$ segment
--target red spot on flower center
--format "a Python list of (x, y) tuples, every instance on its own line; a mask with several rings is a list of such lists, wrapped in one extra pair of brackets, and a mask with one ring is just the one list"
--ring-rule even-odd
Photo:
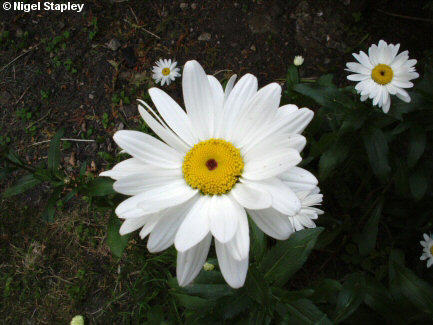
[(207, 168), (211, 171), (216, 169), (218, 165), (217, 161), (214, 159), (209, 159), (206, 163)]

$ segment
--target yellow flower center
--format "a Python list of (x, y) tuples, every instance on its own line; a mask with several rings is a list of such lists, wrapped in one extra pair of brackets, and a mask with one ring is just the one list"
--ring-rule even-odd
[(164, 68), (162, 69), (162, 73), (164, 76), (168, 76), (170, 73), (170, 69), (168, 68)]
[(215, 195), (227, 193), (231, 190), (238, 180), (241, 175), (244, 165), (239, 149), (235, 147), (231, 143), (221, 139), (210, 139), (196, 144), (186, 155), (184, 159), (182, 168), (184, 178), (189, 185), (195, 189), (199, 189), (204, 195)]
[(393, 77), (393, 71), (391, 67), (387, 65), (383, 64), (378, 64), (372, 71), (371, 76), (373, 80), (377, 83), (381, 85), (385, 85), (392, 81)]

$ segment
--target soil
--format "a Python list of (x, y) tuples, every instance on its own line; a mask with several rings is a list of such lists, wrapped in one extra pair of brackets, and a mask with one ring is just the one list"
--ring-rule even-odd
[[(303, 77), (315, 78), (324, 73), (334, 73), (336, 81), (341, 85), (347, 85), (345, 63), (351, 60), (351, 53), (363, 50), (382, 39), (392, 43), (400, 43), (402, 50), (410, 49), (410, 56), (425, 64), (431, 63), (433, 55), (433, 37), (427, 33), (432, 29), (433, 7), (432, 1), (368, 1), (364, 0), (268, 1), (161, 1), (125, 0), (81, 1), (85, 6), (81, 13), (37, 11), (29, 12), (0, 10), (0, 142), (10, 145), (28, 162), (34, 165), (46, 159), (50, 139), (60, 127), (65, 129), (64, 138), (94, 141), (88, 142), (71, 140), (62, 144), (62, 166), (73, 175), (84, 161), (89, 161), (89, 171), (96, 175), (111, 165), (118, 150), (111, 137), (119, 129), (143, 129), (134, 99), (139, 98), (149, 101), (147, 90), (155, 85), (151, 75), (152, 64), (160, 58), (175, 58), (181, 67), (188, 60), (197, 59), (207, 72), (224, 82), (234, 73), (240, 76), (248, 72), (258, 76), (260, 87), (272, 81), (284, 83), (285, 74), (295, 55), (301, 55), (306, 59), (300, 71)], [(26, 250), (32, 242), (32, 235), (40, 244), (53, 227), (59, 232), (63, 224), (49, 225), (35, 220), (44, 207), (47, 188), (42, 186), (38, 191), (16, 199), (2, 200), (2, 218), (11, 217), (22, 219), (21, 229), (17, 233), (12, 222), (5, 222), (0, 229), (2, 253), (11, 254), (11, 245)], [(47, 255), (41, 267), (49, 268), (57, 259), (72, 259), (63, 248), (61, 236), (51, 236), (52, 240), (44, 249)], [(47, 324), (55, 320), (64, 322), (81, 308), (75, 306), (67, 307), (68, 299), (62, 296), (62, 315), (48, 317), (39, 312), (35, 316), (25, 315), (26, 319)], [(181, 79), (177, 79), (170, 86), (161, 87), (181, 104)], [(83, 263), (100, 263), (94, 249), (82, 242), (85, 252), (91, 251), (91, 255), (82, 255)], [(22, 240), (29, 218), (36, 234), (30, 233), (28, 240)], [(0, 191), (11, 185), (13, 177), (0, 184)], [(64, 270), (56, 263), (59, 268), (51, 272), (57, 276), (63, 276)], [(76, 213), (83, 205), (68, 207), (68, 213)], [(102, 274), (113, 271), (110, 266), (97, 271)], [(111, 263), (109, 254), (104, 254), (102, 263)], [(422, 73), (424, 64), (419, 64), (416, 69)], [(102, 225), (108, 221), (106, 217), (98, 221)], [(94, 234), (102, 244), (105, 239)], [(11, 257), (1, 261), (10, 264)], [(99, 235), (105, 234), (102, 226)], [(87, 215), (88, 224), (93, 221)]]

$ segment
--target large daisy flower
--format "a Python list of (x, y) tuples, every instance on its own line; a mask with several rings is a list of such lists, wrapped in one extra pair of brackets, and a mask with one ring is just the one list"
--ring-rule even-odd
[(427, 268), (431, 267), (433, 264), (433, 238), (425, 233), (423, 235), (424, 241), (420, 241), (420, 245), (421, 244), (423, 248), (423, 252), (420, 258), (420, 260), (427, 260)]
[[(263, 232), (278, 240), (287, 239), (295, 230), (290, 218), (297, 215), (312, 216), (303, 206), (304, 193), (298, 198), (299, 192), (315, 191), (318, 181), (310, 172), (296, 166), (301, 160), (300, 152), (306, 144), (306, 139), (300, 134), (314, 116), (311, 110), (291, 105), (279, 106), (282, 88), (276, 83), (272, 83), (258, 90), (257, 78), (247, 73), (234, 85), (236, 75), (228, 81), (225, 92), (216, 77), (208, 76), (197, 61), (188, 61), (184, 67), (182, 85), (186, 112), (166, 93), (156, 88), (149, 89), (149, 93), (159, 115), (146, 102), (140, 101), (139, 111), (143, 119), (161, 140), (137, 131), (121, 130), (114, 135), (115, 142), (132, 157), (118, 164), (113, 169), (100, 174), (115, 179), (114, 188), (117, 192), (132, 196), (121, 203), (116, 209), (116, 214), (124, 220), (120, 230), (120, 234), (126, 234), (141, 228), (139, 235), (143, 238), (149, 235), (147, 246), (150, 252), (159, 252), (174, 244), (177, 251), (177, 278), (181, 287), (189, 284), (198, 274), (204, 265), (213, 237), (220, 269), (227, 283), (234, 288), (242, 287), (247, 273), (250, 242), (247, 213)], [(313, 204), (317, 203), (318, 197), (313, 197)]]
[(154, 66), (152, 70), (153, 74), (153, 79), (154, 79), (156, 83), (160, 83), (162, 87), (165, 84), (169, 85), (172, 81), (174, 81), (176, 77), (180, 76), (179, 72), (179, 68), (176, 68), (177, 64), (177, 62), (170, 59), (166, 60), (167, 59), (160, 59), (159, 61), (155, 62), (156, 65)]
[(368, 55), (361, 50), (359, 54), (353, 53), (353, 55), (358, 62), (351, 62), (346, 64), (347, 71), (355, 73), (346, 77), (350, 80), (358, 82), (354, 89), (361, 95), (361, 101), (365, 101), (368, 97), (373, 100), (373, 105), (377, 105), (382, 108), (383, 112), (388, 113), (391, 102), (390, 95), (395, 95), (402, 100), (406, 102), (410, 102), (410, 96), (404, 88), (410, 88), (414, 86), (410, 80), (420, 77), (415, 70), (415, 65), (418, 60), (410, 59), (409, 61), (408, 50), (397, 55), (400, 45), (387, 44), (385, 41), (381, 40), (378, 45), (372, 44), (368, 51)]

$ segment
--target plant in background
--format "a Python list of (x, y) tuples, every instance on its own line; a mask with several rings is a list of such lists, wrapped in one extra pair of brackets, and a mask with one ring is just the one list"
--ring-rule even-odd
[(351, 62), (347, 64), (347, 71), (356, 73), (346, 77), (350, 80), (359, 82), (355, 88), (361, 96), (361, 101), (365, 101), (368, 97), (373, 100), (373, 106), (377, 105), (382, 108), (384, 113), (388, 113), (391, 103), (390, 94), (396, 96), (405, 102), (410, 102), (410, 96), (404, 88), (410, 88), (414, 86), (410, 80), (418, 78), (419, 74), (415, 70), (414, 65), (418, 62), (413, 59), (409, 60), (408, 51), (405, 51), (397, 55), (400, 45), (388, 44), (382, 40), (377, 45), (373, 44), (368, 51), (369, 55), (362, 51), (358, 54), (352, 53), (359, 63)]
[[(190, 61), (185, 64), (183, 75), (183, 94), (187, 113), (163, 91), (153, 88), (148, 91), (162, 119), (144, 102), (140, 101), (139, 111), (144, 120), (164, 142), (158, 140), (146, 134), (134, 131), (119, 131), (113, 136), (116, 143), (132, 157), (100, 175), (115, 178), (114, 189), (120, 193), (133, 196), (120, 204), (116, 209), (116, 215), (125, 220), (120, 229), (120, 234), (126, 234), (141, 228), (141, 239), (149, 235), (147, 246), (150, 252), (159, 252), (174, 244), (178, 252), (177, 263), (177, 276), (180, 286), (186, 286), (198, 275), (206, 260), (213, 235), (220, 269), (224, 278), (231, 287), (236, 288), (243, 286), (248, 269), (250, 241), (247, 213), (263, 232), (278, 240), (285, 240), (297, 229), (315, 226), (311, 219), (315, 219), (320, 211), (308, 206), (320, 204), (322, 197), (318, 192), (316, 177), (304, 169), (295, 166), (301, 162), (300, 154), (306, 143), (305, 138), (300, 134), (312, 119), (312, 111), (292, 105), (280, 106), (281, 87), (276, 82), (257, 90), (257, 79), (248, 73), (234, 86), (235, 76), (230, 79), (224, 92), (218, 80), (212, 76), (207, 76), (201, 66), (195, 61)], [(145, 106), (153, 115), (147, 112)]]
[(175, 78), (180, 76), (180, 72), (179, 74), (180, 69), (176, 68), (177, 64), (177, 62), (170, 59), (159, 59), (161, 60), (155, 62), (156, 65), (154, 66), (152, 70), (153, 74), (152, 76), (156, 83), (160, 83), (162, 87), (165, 84), (169, 85), (171, 82), (175, 80)]
[(61, 155), (60, 148), (60, 143), (64, 130), (60, 129), (51, 140), (48, 155), (47, 162), (32, 166), (23, 161), (14, 150), (3, 144), (0, 149), (0, 162), (2, 167), (0, 170), (0, 180), (4, 179), (16, 171), (22, 170), (28, 172), (17, 180), (13, 186), (5, 190), (2, 194), (3, 198), (11, 197), (23, 193), (32, 189), (36, 186), (46, 182), (50, 185), (50, 195), (42, 214), (43, 219), (50, 222), (54, 220), (55, 212), (56, 208), (61, 207), (66, 203), (79, 194), (88, 197), (91, 203), (94, 198), (105, 197), (101, 205), (106, 205), (110, 203), (109, 194), (115, 194), (112, 188), (112, 180), (101, 178), (94, 179), (91, 175), (86, 174), (87, 163), (83, 163), (77, 175), (72, 180), (60, 166)]

